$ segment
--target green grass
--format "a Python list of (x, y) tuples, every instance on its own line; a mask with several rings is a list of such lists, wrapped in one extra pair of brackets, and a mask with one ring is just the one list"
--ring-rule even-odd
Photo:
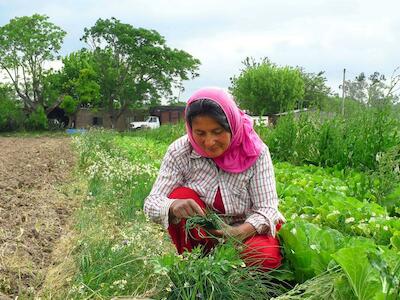
[(153, 161), (144, 155), (149, 145), (139, 142), (134, 144), (137, 151), (142, 153), (138, 156), (132, 155), (127, 144), (124, 149), (124, 138), (112, 132), (95, 130), (87, 134), (73, 138), (78, 152), (82, 178), (87, 181), (87, 196), (76, 216), (76, 228), (79, 238), (79, 243), (74, 251), (78, 270), (68, 294), (75, 298), (109, 298), (116, 295), (132, 295), (136, 296), (145, 294), (166, 280), (155, 274), (150, 262), (154, 257), (172, 251), (171, 243), (167, 239), (161, 227), (151, 223), (146, 219), (141, 210), (144, 198), (148, 193), (155, 178), (156, 168)]
[(123, 133), (123, 136), (127, 136), (140, 137), (150, 140), (154, 141), (156, 143), (167, 144), (171, 143), (178, 138), (187, 133), (183, 122), (172, 125), (172, 124), (163, 125), (156, 129), (140, 130), (135, 131), (126, 133)]
[(0, 137), (9, 137), (28, 138), (49, 137), (53, 138), (54, 137), (67, 137), (72, 136), (65, 132), (65, 130), (50, 131), (46, 130), (47, 131), (25, 131), (5, 132), (0, 132)]

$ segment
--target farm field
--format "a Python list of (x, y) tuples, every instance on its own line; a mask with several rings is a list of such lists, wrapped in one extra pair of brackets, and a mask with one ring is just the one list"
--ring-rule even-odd
[[(0, 0), (0, 205), (0, 300), (240, 300), (244, 299), (301, 300), (400, 300), (400, 67), (397, 57), (399, 20), (387, 6), (375, 1), (369, 5), (359, 1), (329, 4), (328, 9), (320, 3), (296, 4), (236, 1), (212, 6), (204, 1), (174, 5), (139, 6), (133, 1), (96, 3), (95, 9), (74, 1), (44, 1), (34, 4)], [(373, 17), (383, 12), (386, 20), (375, 26)], [(190, 136), (190, 146), (183, 138), (169, 148), (171, 144), (186, 133)], [(166, 197), (194, 198), (176, 202)], [(205, 206), (187, 187), (195, 190)], [(160, 179), (149, 197), (158, 175)]]
[[(94, 228), (91, 224), (82, 224), (82, 240), (85, 245), (80, 257), (79, 275), (69, 293), (77, 297), (144, 296), (159, 299), (195, 299), (199, 295), (204, 299), (245, 299), (250, 298), (307, 299), (396, 299), (398, 291), (400, 221), (396, 216), (391, 216), (373, 197), (370, 190), (362, 184), (363, 174), (353, 171), (344, 172), (337, 169), (312, 166), (297, 166), (279, 162), (275, 163), (278, 193), (281, 200), (281, 209), (288, 221), (279, 233), (286, 259), (284, 266), (268, 278), (256, 273), (244, 288), (234, 278), (245, 278), (240, 260), (224, 246), (218, 247), (214, 255), (204, 258), (195, 253), (181, 257), (176, 255), (163, 229), (146, 221), (142, 213), (143, 199), (149, 192), (169, 142), (180, 134), (172, 129), (166, 135), (166, 131), (146, 132), (129, 135), (115, 135), (105, 132), (93, 132), (89, 135), (76, 138), (75, 142), (80, 156), (79, 163), (89, 182), (88, 187), (89, 200), (85, 204), (84, 219), (98, 220)], [(105, 234), (98, 236), (99, 227)], [(100, 213), (107, 210), (107, 218)], [(227, 262), (228, 266), (219, 268)]]
[[(236, 244), (219, 245), (211, 255), (204, 257), (198, 251), (178, 257), (163, 228), (150, 222), (142, 213), (143, 201), (149, 192), (169, 143), (182, 133), (173, 127), (168, 130), (137, 132), (133, 134), (118, 134), (107, 131), (97, 130), (70, 138), (42, 138), (30, 144), (31, 153), (26, 157), (34, 157), (38, 150), (47, 149), (51, 154), (46, 157), (59, 157), (57, 151), (69, 153), (61, 157), (68, 166), (61, 166), (61, 160), (43, 161), (38, 165), (47, 164), (50, 168), (37, 168), (35, 182), (41, 182), (50, 176), (52, 187), (61, 181), (66, 183), (76, 160), (76, 171), (69, 186), (80, 187), (76, 194), (66, 192), (59, 197), (62, 203), (55, 201), (59, 193), (55, 188), (53, 196), (45, 196), (48, 217), (40, 228), (57, 227), (58, 231), (53, 228), (52, 243), (36, 248), (41, 264), (37, 275), (19, 281), (12, 291), (0, 286), (3, 293), (23, 296), (21, 284), (32, 290), (27, 297), (40, 294), (43, 299), (132, 299), (136, 297), (157, 299), (398, 299), (400, 234), (399, 210), (390, 215), (363, 184), (363, 173), (307, 165), (297, 166), (284, 162), (274, 162), (281, 211), (288, 220), (279, 233), (286, 263), (278, 270), (264, 275), (252, 269), (247, 270), (235, 249)], [(65, 228), (75, 236), (71, 244), (73, 256), (69, 269), (59, 261), (54, 262), (60, 272), (65, 271), (69, 276), (59, 276), (52, 284), (44, 279), (51, 254), (45, 252), (52, 249), (73, 207), (77, 207), (71, 226)], [(20, 230), (18, 224), (14, 220), (1, 223), (3, 232), (7, 232), (17, 240)], [(32, 213), (30, 205), (14, 211), (17, 216)], [(10, 139), (8, 155), (12, 156), (19, 139)], [(60, 204), (66, 210), (63, 218), (52, 211)], [(34, 246), (42, 240), (33, 234), (26, 242)], [(7, 171), (12, 169), (9, 159), (0, 161)], [(43, 190), (43, 184), (32, 184), (30, 190)], [(36, 230), (34, 224), (27, 224), (23, 231)], [(0, 182), (13, 179), (5, 172)], [(21, 170), (26, 168), (27, 161), (21, 162)], [(10, 270), (5, 278), (14, 279)], [(75, 152), (67, 151), (70, 142)], [(14, 270), (25, 270), (16, 264)], [(46, 291), (41, 285), (46, 281)], [(56, 173), (49, 176), (49, 169)]]
[(0, 261), (0, 298), (8, 299), (8, 295), (18, 295), (22, 297), (32, 295), (40, 289), (45, 279), (47, 272), (53, 261), (53, 251), (60, 238), (65, 232), (66, 225), (75, 206), (74, 199), (63, 193), (60, 185), (71, 180), (71, 174), (76, 160), (71, 148), (69, 138), (54, 138), (48, 137), (32, 138), (0, 137)]

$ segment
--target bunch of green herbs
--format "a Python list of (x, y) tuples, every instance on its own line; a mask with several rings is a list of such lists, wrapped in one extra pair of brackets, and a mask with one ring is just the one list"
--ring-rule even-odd
[(168, 277), (170, 281), (158, 296), (164, 299), (247, 299), (267, 299), (278, 296), (286, 291), (284, 285), (271, 273), (259, 271), (254, 267), (248, 267), (240, 257), (240, 253), (230, 240), (215, 247), (210, 253), (204, 254), (201, 247), (194, 248), (192, 252), (184, 252), (183, 255), (168, 254), (155, 261), (154, 265), (155, 269), (155, 273), (163, 275)]

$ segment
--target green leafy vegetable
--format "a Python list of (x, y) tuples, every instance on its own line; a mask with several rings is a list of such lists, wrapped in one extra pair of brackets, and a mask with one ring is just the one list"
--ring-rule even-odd
[(378, 273), (370, 264), (367, 257), (367, 252), (368, 248), (364, 247), (352, 247), (350, 248), (343, 248), (334, 254), (332, 256), (344, 271), (352, 288), (354, 293), (359, 300), (368, 300), (375, 299), (381, 295), (382, 295), (382, 289)]

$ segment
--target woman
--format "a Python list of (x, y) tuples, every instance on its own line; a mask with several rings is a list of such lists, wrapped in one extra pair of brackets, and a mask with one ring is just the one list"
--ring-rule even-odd
[(238, 108), (230, 94), (220, 88), (203, 88), (194, 93), (187, 103), (185, 117), (187, 134), (171, 144), (163, 160), (158, 177), (144, 205), (144, 211), (153, 221), (163, 224), (168, 231), (179, 253), (185, 250), (191, 251), (196, 245), (202, 245), (208, 250), (215, 246), (216, 240), (194, 232), (190, 235), (185, 234), (185, 226), (186, 218), (197, 215), (204, 215), (205, 208), (215, 210), (226, 223), (222, 230), (214, 230), (213, 234), (222, 237), (232, 237), (243, 241), (245, 246), (242, 256), (247, 265), (256, 265), (265, 269), (277, 268), (282, 263), (278, 239), (274, 236), (284, 218), (278, 210), (278, 204), (273, 167), (268, 149), (253, 129), (252, 120)]

